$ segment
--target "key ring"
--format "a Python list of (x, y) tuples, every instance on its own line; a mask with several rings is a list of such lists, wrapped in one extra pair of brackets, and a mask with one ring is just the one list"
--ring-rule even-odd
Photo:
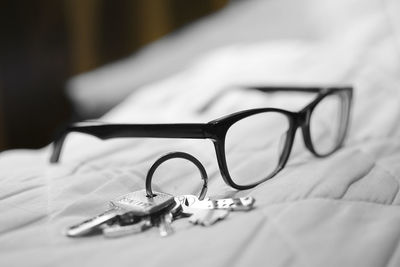
[(172, 152), (163, 156), (156, 160), (156, 162), (152, 165), (147, 174), (146, 179), (146, 192), (148, 197), (152, 197), (156, 195), (153, 194), (152, 187), (152, 181), (153, 175), (156, 169), (164, 162), (170, 159), (177, 158), (181, 158), (190, 161), (196, 165), (199, 170), (201, 174), (201, 177), (203, 181), (203, 186), (201, 190), (198, 198), (199, 200), (203, 200), (206, 195), (207, 191), (208, 181), (208, 176), (206, 171), (204, 167), (199, 160), (198, 160), (193, 156), (187, 153), (183, 152)]

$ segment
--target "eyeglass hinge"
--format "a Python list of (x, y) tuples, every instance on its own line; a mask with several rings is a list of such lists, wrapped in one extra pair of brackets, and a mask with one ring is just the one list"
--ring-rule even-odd
[(297, 118), (296, 116), (296, 121), (297, 125), (302, 126), (308, 123), (307, 118), (309, 118), (308, 113), (311, 111), (309, 110), (301, 110), (303, 111), (299, 112)]

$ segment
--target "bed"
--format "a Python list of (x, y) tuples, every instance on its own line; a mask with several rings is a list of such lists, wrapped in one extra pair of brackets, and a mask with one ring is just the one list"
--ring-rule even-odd
[[(149, 49), (161, 54), (164, 44), (167, 55), (176, 40), (189, 44), (185, 37), (217, 24), (228, 24), (246, 10), (266, 10), (271, 13), (284, 11), (292, 5), (301, 8), (299, 17), (286, 23), (298, 24), (302, 15), (307, 15), (307, 21), (299, 24), (296, 32), (291, 32), (280, 16), (264, 18), (264, 23), (282, 28), (282, 32), (268, 32), (274, 26), (266, 26), (268, 34), (262, 38), (247, 37), (246, 42), (215, 42), (215, 46), (195, 50), (192, 62), (182, 62), (172, 70), (145, 74), (153, 77), (151, 83), (142, 76), (121, 81), (114, 90), (124, 100), (99, 119), (107, 123), (181, 123), (206, 122), (224, 115), (245, 109), (269, 106), (296, 111), (309, 101), (309, 97), (300, 95), (272, 96), (255, 91), (233, 90), (241, 86), (266, 85), (353, 84), (354, 90), (350, 131), (343, 147), (329, 157), (319, 158), (313, 156), (303, 145), (300, 132), (296, 134), (293, 150), (286, 167), (273, 178), (251, 189), (238, 191), (226, 185), (221, 178), (212, 145), (208, 140), (120, 138), (103, 141), (85, 134), (73, 133), (67, 138), (59, 164), (50, 164), (51, 145), (39, 150), (11, 150), (0, 153), (0, 266), (107, 266), (111, 265), (126, 266), (348, 266), (400, 266), (400, 212), (399, 206), (400, 154), (400, 29), (397, 14), (400, 9), (398, 2), (373, 0), (309, 1), (261, 1), (235, 2), (224, 12), (190, 27), (180, 35), (172, 36)], [(61, 234), (64, 228), (107, 209), (107, 201), (119, 195), (143, 188), (147, 170), (158, 157), (173, 150), (191, 153), (204, 164), (209, 176), (208, 197), (253, 196), (256, 200), (256, 209), (245, 213), (231, 213), (227, 219), (210, 227), (194, 226), (181, 219), (173, 223), (175, 234), (161, 239), (156, 229), (118, 239), (106, 239), (100, 235), (77, 239), (68, 238)], [(157, 171), (154, 178), (154, 188), (176, 194), (197, 194), (201, 185), (199, 175), (192, 166), (173, 161)], [(69, 86), (78, 88), (92, 81), (95, 88), (97, 78), (106, 77), (113, 80), (133, 72), (123, 62), (77, 78)], [(77, 106), (93, 100), (93, 106), (103, 104), (107, 109), (111, 104), (82, 97), (75, 95)], [(144, 57), (149, 67), (157, 59), (143, 55), (129, 59), (133, 67)], [(217, 102), (205, 111), (204, 107), (218, 96)]]

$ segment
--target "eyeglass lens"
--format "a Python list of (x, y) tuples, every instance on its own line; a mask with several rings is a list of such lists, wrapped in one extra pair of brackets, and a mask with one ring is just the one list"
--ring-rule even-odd
[(344, 135), (347, 123), (348, 105), (345, 95), (341, 94), (330, 94), (322, 99), (317, 105), (313, 111), (310, 118), (310, 135), (313, 147), (317, 154), (322, 156), (330, 153), (338, 147)]
[(226, 160), (229, 173), (234, 182), (239, 185), (249, 185), (260, 181), (264, 179), (274, 172), (277, 168), (279, 163), (279, 159), (283, 151), (286, 140), (287, 133), (290, 127), (290, 122), (288, 117), (284, 114), (277, 112), (265, 112), (250, 116), (240, 120), (231, 126), (226, 134), (225, 147)]

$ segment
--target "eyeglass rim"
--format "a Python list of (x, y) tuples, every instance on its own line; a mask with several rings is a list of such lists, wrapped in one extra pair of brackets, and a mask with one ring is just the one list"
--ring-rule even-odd
[[(263, 108), (240, 111), (210, 122), (218, 129), (223, 129), (223, 131), (220, 130), (214, 138), (214, 145), (221, 174), (225, 182), (232, 187), (239, 190), (245, 190), (250, 189), (272, 178), (284, 168), (290, 156), (297, 129), (301, 127), (304, 142), (308, 150), (316, 157), (325, 157), (330, 155), (337, 151), (342, 146), (347, 135), (350, 115), (353, 89), (351, 86), (344, 88), (328, 88), (320, 91), (315, 99), (298, 112), (292, 112), (284, 109), (274, 108)], [(246, 185), (235, 183), (230, 174), (226, 159), (225, 144), (226, 135), (230, 127), (239, 121), (247, 117), (266, 112), (276, 112), (285, 115), (288, 119), (289, 123), (289, 127), (282, 154), (280, 157), (278, 164), (273, 172), (263, 179), (259, 181)], [(347, 114), (343, 133), (339, 141), (333, 149), (327, 154), (318, 153), (314, 147), (310, 134), (310, 118), (316, 106), (326, 97), (334, 94), (343, 94), (346, 98), (348, 103), (347, 108)]]

